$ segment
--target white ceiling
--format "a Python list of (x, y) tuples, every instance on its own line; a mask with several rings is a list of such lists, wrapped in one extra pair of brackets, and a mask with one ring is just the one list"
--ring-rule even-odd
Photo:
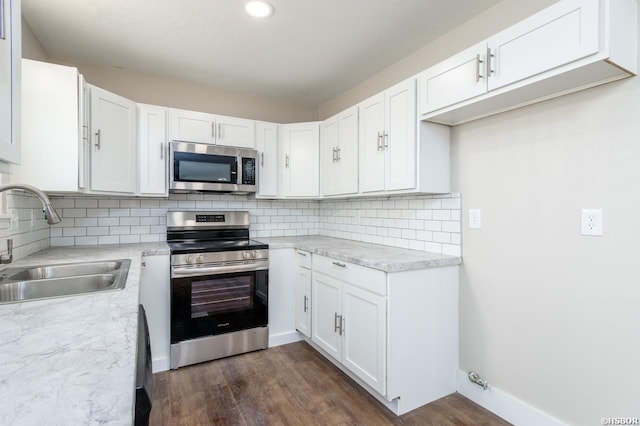
[(23, 15), (51, 58), (149, 73), (247, 93), (289, 100), (307, 106), (317, 106), (361, 82), (500, 1), (496, 0), (271, 0), (276, 13), (270, 18), (261, 21), (247, 16), (244, 11), (245, 0), (22, 0)]

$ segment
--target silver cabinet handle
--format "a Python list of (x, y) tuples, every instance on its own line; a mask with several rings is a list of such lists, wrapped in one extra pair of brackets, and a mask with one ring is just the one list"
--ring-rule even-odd
[(265, 152), (261, 153), (261, 166), (264, 167), (264, 153)]
[(389, 137), (388, 133), (386, 131), (384, 134), (384, 149), (388, 149), (389, 145), (388, 141)]
[(492, 58), (495, 58), (495, 55), (491, 52), (491, 48), (487, 48), (487, 75), (490, 76), (495, 73), (495, 70), (493, 69), (492, 62)]
[(383, 149), (382, 142), (382, 132), (378, 132), (377, 145), (377, 150), (379, 151)]
[(346, 264), (345, 264), (338, 262), (333, 262), (332, 261), (333, 265), (344, 268), (346, 267)]
[(218, 123), (218, 127), (217, 138), (220, 140), (222, 137), (221, 127), (221, 123)]
[(211, 125), (211, 135), (214, 140), (215, 140), (216, 134), (216, 127), (214, 122), (212, 122)]
[(334, 332), (338, 332), (338, 330), (340, 330), (340, 334), (339, 332), (340, 336), (342, 332), (342, 316), (335, 313), (334, 316)]
[(298, 254), (305, 257), (307, 256), (307, 254), (302, 252), (297, 252), (297, 254)]
[(5, 40), (6, 38), (6, 30), (5, 15), (7, 14), (5, 11), (5, 2), (4, 0), (0, 0), (0, 39)]
[(483, 77), (481, 73), (481, 65), (483, 62), (480, 57), (480, 54), (477, 54), (476, 57), (476, 82), (479, 82)]
[(340, 161), (341, 159), (341, 154), (340, 156), (341, 151), (340, 147), (336, 147), (337, 157), (337, 161)]
[(337, 161), (337, 149), (338, 148), (334, 147), (332, 149), (332, 161), (335, 162)]
[(285, 155), (285, 168), (289, 168), (289, 155), (287, 155), (289, 154)]
[(164, 142), (161, 142), (160, 145), (160, 159), (163, 160), (164, 158)]
[(96, 138), (95, 148), (96, 146), (97, 150), (100, 150), (101, 144), (101, 131), (99, 128), (95, 134)]
[(304, 299), (303, 308), (303, 312), (305, 312), (305, 314), (308, 310), (308, 298), (305, 294)]

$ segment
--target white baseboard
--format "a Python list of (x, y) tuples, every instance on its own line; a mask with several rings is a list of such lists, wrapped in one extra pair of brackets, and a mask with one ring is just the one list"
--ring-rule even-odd
[(480, 386), (469, 381), (467, 372), (458, 369), (457, 380), (457, 392), (509, 422), (517, 426), (559, 426), (567, 424), (503, 391), (490, 385), (487, 390), (483, 390)]
[(269, 334), (269, 340), (268, 347), (273, 347), (295, 342), (303, 340), (303, 335), (297, 331), (293, 331), (276, 334)]
[(169, 370), (170, 366), (170, 361), (169, 357), (160, 357), (156, 358), (152, 358), (152, 367), (153, 373), (156, 373)]

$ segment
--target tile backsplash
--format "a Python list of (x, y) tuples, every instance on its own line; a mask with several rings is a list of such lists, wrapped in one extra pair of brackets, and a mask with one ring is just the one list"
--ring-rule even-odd
[(71, 196), (51, 197), (54, 206), (62, 217), (62, 222), (50, 227), (50, 246), (57, 246), (131, 243), (164, 241), (166, 237), (166, 211), (171, 210), (249, 210), (251, 218), (251, 238), (287, 236), (322, 235), (413, 249), (461, 256), (461, 198), (459, 194), (449, 194), (441, 196), (404, 196), (365, 198), (361, 199), (309, 201), (303, 200), (257, 200), (249, 197), (224, 194), (172, 194), (168, 199), (151, 199), (108, 197), (83, 197)]

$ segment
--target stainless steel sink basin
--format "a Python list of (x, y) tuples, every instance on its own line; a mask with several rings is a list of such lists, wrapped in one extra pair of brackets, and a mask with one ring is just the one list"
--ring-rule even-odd
[(9, 268), (0, 275), (0, 303), (8, 303), (20, 301), (85, 294), (104, 291), (117, 290), (124, 288), (130, 265), (130, 259), (120, 259), (107, 261), (52, 265), (42, 265), (19, 268)]

